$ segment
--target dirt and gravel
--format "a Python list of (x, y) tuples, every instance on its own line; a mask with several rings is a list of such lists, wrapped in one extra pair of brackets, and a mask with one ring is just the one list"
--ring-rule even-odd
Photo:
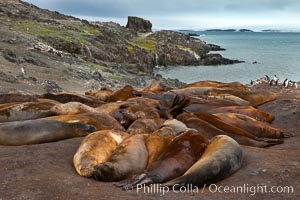
[[(196, 190), (176, 191), (166, 191), (164, 195), (162, 190), (157, 190), (153, 187), (151, 189), (142, 190), (124, 191), (116, 187), (111, 183), (98, 182), (92, 179), (85, 178), (77, 175), (72, 163), (72, 158), (80, 143), (83, 138), (77, 138), (51, 143), (10, 147), (8, 146), (0, 146), (0, 200), (25, 199), (174, 199), (275, 199), (300, 199), (300, 151), (299, 147), (300, 139), (300, 90), (293, 89), (271, 88), (265, 85), (254, 88), (254, 90), (260, 90), (267, 89), (278, 93), (279, 96), (277, 100), (265, 104), (259, 107), (261, 110), (266, 111), (274, 115), (275, 119), (272, 125), (281, 129), (294, 135), (293, 137), (285, 139), (283, 144), (270, 147), (265, 149), (252, 147), (243, 147), (244, 153), (244, 160), (241, 169), (231, 176), (215, 185), (207, 186), (203, 189)], [(235, 193), (232, 189), (240, 187)], [(227, 185), (230, 190), (225, 190)]]

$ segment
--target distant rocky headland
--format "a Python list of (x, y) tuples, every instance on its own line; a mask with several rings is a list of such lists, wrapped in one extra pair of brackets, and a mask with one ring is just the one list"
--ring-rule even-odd
[(136, 17), (128, 17), (126, 28), (114, 22), (91, 22), (44, 9), (40, 9), (34, 5), (18, 0), (0, 0), (0, 65), (1, 81), (0, 92), (14, 91), (33, 92), (38, 92), (68, 90), (76, 90), (80, 87), (91, 88), (97, 88), (104, 86), (118, 87), (119, 85), (130, 84), (141, 87), (154, 80), (161, 80), (168, 81), (172, 84), (179, 84), (179, 80), (165, 80), (161, 77), (153, 74), (154, 66), (199, 65), (217, 65), (237, 63), (241, 61), (224, 58), (219, 54), (209, 53), (213, 51), (224, 50), (220, 46), (207, 43), (191, 36), (177, 32), (164, 30), (152, 32), (152, 22)]

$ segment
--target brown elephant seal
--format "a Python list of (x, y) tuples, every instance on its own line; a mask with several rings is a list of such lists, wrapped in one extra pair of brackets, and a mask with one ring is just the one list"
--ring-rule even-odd
[(46, 117), (56, 114), (51, 111), (51, 108), (56, 104), (45, 102), (27, 102), (25, 103), (19, 103), (10, 105), (6, 107), (1, 108), (0, 111), (0, 122), (6, 122), (19, 121), (28, 120)]
[(159, 108), (160, 106), (160, 102), (158, 100), (142, 97), (135, 97), (128, 99), (127, 102), (133, 102), (139, 105), (144, 106), (156, 108)]
[(233, 134), (242, 136), (247, 137), (254, 140), (258, 141), (262, 141), (268, 144), (270, 144), (266, 146), (269, 146), (283, 143), (283, 140), (281, 139), (261, 138), (260, 138), (249, 132), (245, 130), (235, 126), (228, 123), (227, 123), (218, 117), (208, 113), (194, 113), (195, 116), (205, 121), (222, 130), (228, 133), (232, 133)]
[(176, 134), (177, 135), (178, 135), (183, 132), (189, 130), (189, 128), (182, 122), (176, 119), (168, 119), (170, 120), (166, 120), (163, 124), (162, 127), (169, 127), (173, 129)]
[(17, 103), (26, 102), (36, 102), (38, 97), (40, 96), (36, 95), (32, 95), (16, 94), (0, 94), (0, 104), (10, 103), (19, 102)]
[(129, 136), (126, 132), (111, 130), (105, 130), (94, 132), (85, 137), (81, 143), (73, 158), (73, 163), (76, 170), (79, 175), (87, 177), (91, 177), (95, 166), (99, 164), (107, 161), (117, 147), (125, 138)]
[(267, 91), (262, 92), (258, 92), (242, 91), (233, 89), (221, 88), (214, 88), (210, 90), (210, 95), (226, 94), (230, 94), (241, 98), (249, 102), (253, 105), (258, 106), (263, 104), (267, 102), (275, 100), (277, 97), (278, 96), (274, 93)]
[(91, 113), (82, 113), (74, 115), (62, 115), (49, 117), (40, 119), (41, 120), (55, 120), (63, 122), (81, 122), (86, 123), (90, 125), (95, 126), (97, 131), (104, 130), (114, 130), (125, 131), (124, 127), (115, 119), (109, 115), (105, 113), (89, 112)]
[(113, 93), (107, 98), (107, 102), (125, 101), (128, 99), (133, 97), (140, 96), (140, 93), (133, 88), (132, 86), (128, 85), (127, 85), (122, 88), (118, 90)]
[(11, 145), (15, 146), (20, 145), (36, 144), (43, 143), (52, 142), (61, 140), (76, 137), (80, 137), (85, 136), (92, 132), (96, 131), (95, 127), (81, 122), (69, 123), (62, 122), (51, 120), (25, 120), (27, 121), (8, 122), (0, 124), (0, 145)]
[(173, 107), (182, 101), (185, 97), (184, 95), (175, 93), (176, 92), (163, 92), (161, 93), (145, 93), (144, 92), (143, 97), (152, 99), (157, 100), (160, 102), (160, 106), (159, 108), (163, 110), (169, 109)]
[(101, 87), (100, 90), (96, 91), (88, 90), (90, 91), (85, 92), (85, 95), (88, 95), (96, 97), (96, 98), (101, 100), (102, 101), (107, 101), (108, 97), (113, 93), (113, 91), (107, 87)]
[(160, 118), (159, 110), (151, 107), (147, 107), (135, 104), (126, 108), (113, 111), (111, 114), (111, 116), (112, 116), (120, 122), (122, 126), (127, 129), (135, 120), (140, 119), (149, 119)]
[(227, 123), (235, 126), (247, 131), (260, 138), (273, 138), (278, 139), (286, 137), (290, 136), (289, 135), (284, 133), (280, 129), (274, 128), (268, 125), (245, 115), (233, 113), (220, 113), (216, 114), (213, 114), (218, 117), (222, 120)]
[(69, 103), (59, 104), (58, 104), (54, 106), (49, 110), (54, 113), (56, 114), (54, 115), (69, 115), (81, 113), (88, 112), (98, 112), (97, 110), (91, 107), (86, 105), (79, 102), (67, 102)]
[(210, 143), (205, 150), (201, 158), (193, 165), (181, 176), (166, 183), (162, 186), (168, 186), (177, 189), (183, 186), (190, 184), (194, 186), (202, 186), (205, 184), (210, 184), (216, 182), (229, 176), (235, 172), (241, 167), (243, 159), (243, 152), (241, 146), (234, 140), (228, 136), (220, 135), (213, 138)]
[(195, 96), (200, 96), (210, 94), (210, 91), (214, 88), (212, 87), (189, 87), (185, 88), (172, 90), (171, 91), (178, 94), (183, 94)]
[(263, 141), (258, 141), (242, 135), (232, 134), (234, 133), (224, 131), (201, 119), (186, 113), (183, 113), (177, 117), (177, 119), (185, 123), (188, 128), (191, 128), (196, 130), (200, 132), (206, 137), (210, 139), (218, 135), (226, 135), (231, 137), (239, 143), (239, 144), (244, 145), (263, 148), (266, 147), (273, 145), (273, 143), (271, 143)]
[(133, 116), (129, 114), (123, 109), (120, 109), (113, 111), (110, 115), (115, 119), (126, 129), (128, 129), (131, 124), (136, 120), (137, 120), (137, 117), (135, 115)]
[(248, 90), (250, 89), (246, 86), (238, 82), (225, 83), (213, 81), (198, 81), (200, 82), (196, 82), (183, 86), (183, 88), (194, 87), (209, 87), (222, 88), (226, 87), (228, 88), (232, 88), (240, 90)]
[(208, 80), (203, 80), (205, 81), (199, 81), (184, 85), (182, 88), (197, 87), (219, 87), (217, 86), (223, 83), (220, 82)]
[(263, 121), (270, 123), (274, 120), (274, 116), (273, 116), (270, 114), (262, 111), (251, 106), (229, 106), (225, 107), (221, 107), (209, 110), (208, 112), (212, 114), (223, 113), (234, 113), (246, 115), (253, 118), (258, 120)]
[(107, 103), (95, 108), (98, 111), (103, 112), (109, 114), (110, 114), (117, 110), (126, 108), (133, 105), (137, 105), (136, 104), (135, 102), (125, 102), (121, 101), (119, 102), (111, 102)]
[(84, 95), (76, 93), (69, 93), (63, 92), (65, 93), (56, 93), (58, 94), (47, 93), (41, 96), (44, 98), (51, 99), (57, 101), (61, 103), (75, 102), (79, 102), (87, 105), (92, 107), (96, 107), (101, 105), (105, 103), (104, 102), (92, 96)]
[(162, 127), (162, 128), (155, 131), (149, 135), (146, 142), (146, 146), (148, 151), (149, 156), (147, 164), (147, 166), (150, 166), (154, 161), (158, 159), (158, 158), (164, 150), (166, 146), (168, 146), (176, 135), (172, 128), (168, 127)]
[(147, 107), (142, 105), (133, 105), (124, 109), (124, 113), (125, 111), (127, 115), (128, 115), (135, 119), (144, 118), (151, 119), (156, 118), (160, 118), (159, 110), (155, 108), (151, 107)]
[(121, 184), (116, 186), (121, 186), (126, 189), (127, 188), (133, 188), (137, 184), (141, 184), (162, 183), (178, 177), (180, 176), (194, 164), (201, 156), (205, 149), (209, 143), (207, 139), (203, 135), (198, 132), (193, 130), (189, 130), (174, 139), (164, 150), (157, 160), (153, 161), (151, 165), (147, 167), (144, 173), (135, 176), (123, 185)]
[[(186, 106), (183, 110), (193, 112), (206, 112), (209, 110), (214, 109), (219, 107), (234, 106), (241, 106), (237, 101), (233, 101), (229, 99), (219, 98), (214, 97), (216, 96), (207, 96), (203, 97), (190, 97), (190, 105)], [(246, 104), (249, 105), (250, 105), (250, 103)]]
[(208, 97), (208, 99), (212, 100), (210, 99), (224, 100), (240, 106), (251, 106), (252, 104), (250, 102), (243, 99), (239, 97), (235, 96), (231, 94), (220, 94), (218, 95)]
[(119, 181), (123, 179), (127, 178), (135, 174), (140, 173), (146, 168), (148, 159), (148, 152), (145, 143), (147, 139), (148, 135), (144, 134), (139, 134), (137, 135), (133, 135), (125, 139), (115, 150), (111, 156), (107, 161), (108, 162), (101, 163), (95, 166), (92, 175), (96, 180), (109, 182), (110, 181)]
[(150, 85), (142, 89), (141, 92), (145, 93), (154, 92), (154, 93), (161, 92), (170, 91), (168, 90), (174, 89), (160, 82), (152, 82)]
[(136, 120), (128, 127), (127, 132), (131, 134), (150, 134), (157, 130), (161, 127), (165, 120), (165, 119), (160, 118), (157, 118), (153, 119), (138, 119)]

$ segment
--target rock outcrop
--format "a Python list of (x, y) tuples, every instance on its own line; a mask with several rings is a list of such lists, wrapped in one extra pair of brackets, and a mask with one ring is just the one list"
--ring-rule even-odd
[(138, 17), (130, 16), (128, 16), (128, 21), (126, 27), (127, 28), (132, 29), (139, 32), (151, 32), (152, 30), (152, 23), (148, 20), (143, 19)]
[[(0, 33), (0, 71), (3, 76), (0, 80), (0, 92), (4, 86), (12, 90), (17, 87), (13, 84), (20, 84), (24, 90), (38, 90), (39, 92), (54, 88), (54, 84), (45, 84), (47, 80), (53, 80), (64, 90), (68, 87), (74, 90), (83, 86), (87, 88), (96, 88), (107, 85), (111, 87), (127, 84), (143, 87), (153, 80), (166, 81), (161, 77), (154, 77), (154, 66), (196, 65), (211, 64), (217, 65), (234, 63), (238, 61), (223, 58), (221, 55), (208, 55), (209, 51), (222, 50), (219, 46), (206, 43), (198, 39), (182, 33), (171, 31), (161, 31), (151, 32), (152, 25), (150, 21), (135, 17), (128, 17), (127, 28), (113, 22), (90, 22), (55, 12), (39, 8), (31, 4), (17, 0), (0, 0), (0, 16), (1, 20)], [(27, 72), (26, 76), (22, 75), (21, 68), (26, 67)], [(174, 81), (175, 86), (178, 81)]]

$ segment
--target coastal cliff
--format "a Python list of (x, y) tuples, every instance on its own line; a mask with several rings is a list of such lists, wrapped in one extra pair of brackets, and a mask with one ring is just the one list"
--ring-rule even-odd
[[(85, 89), (96, 88), (106, 85), (113, 87), (117, 87), (126, 83), (141, 87), (153, 80), (164, 80), (158, 76), (154, 77), (153, 70), (155, 66), (198, 65), (209, 65), (232, 64), (240, 61), (223, 58), (220, 54), (209, 54), (210, 51), (223, 50), (219, 46), (209, 44), (185, 34), (171, 31), (151, 31), (152, 25), (150, 21), (130, 16), (126, 28), (114, 22), (91, 22), (40, 8), (28, 3), (17, 0), (0, 1), (0, 45), (1, 84), (0, 92), (15, 91), (29, 91), (42, 92), (55, 89), (60, 90), (78, 90), (78, 87), (84, 85)], [(179, 84), (179, 80), (168, 80), (170, 84)]]

